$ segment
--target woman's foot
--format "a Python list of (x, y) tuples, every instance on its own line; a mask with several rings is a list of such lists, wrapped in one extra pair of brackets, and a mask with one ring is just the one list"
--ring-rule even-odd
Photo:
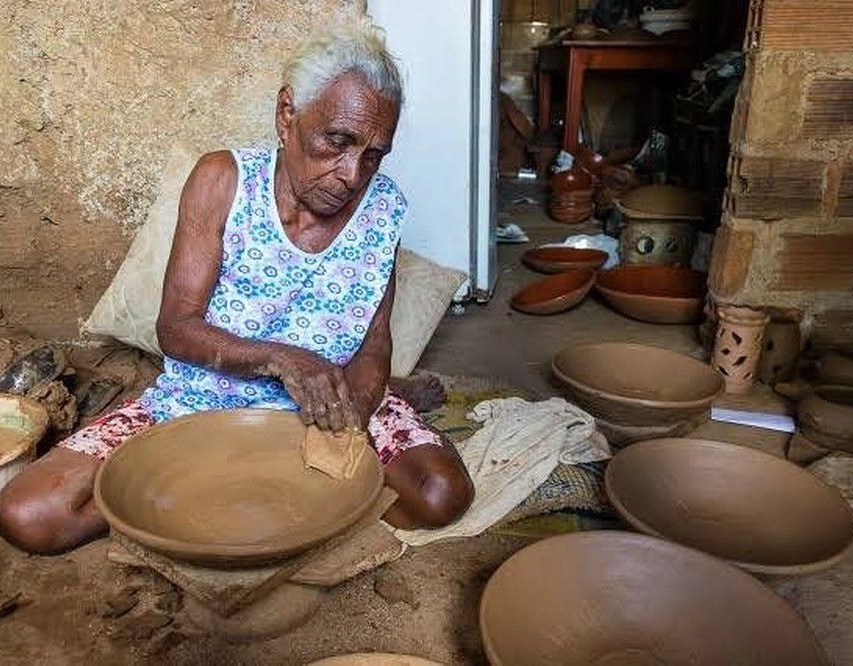
[(403, 399), (418, 412), (427, 412), (436, 409), (444, 404), (447, 399), (446, 392), (438, 377), (429, 373), (417, 372), (411, 376), (403, 378), (392, 377), (389, 381), (389, 387), (391, 392)]

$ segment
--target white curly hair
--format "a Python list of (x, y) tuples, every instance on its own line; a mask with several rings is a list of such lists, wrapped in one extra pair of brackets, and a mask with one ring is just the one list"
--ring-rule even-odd
[(297, 110), (317, 98), (328, 84), (346, 73), (355, 72), (363, 76), (371, 88), (395, 102), (399, 109), (404, 100), (401, 76), (394, 58), (387, 49), (383, 30), (373, 24), (369, 18), (361, 17), (347, 22), (338, 22), (315, 32), (299, 45), (286, 64), (283, 75), (283, 84), (291, 89), (294, 105)]

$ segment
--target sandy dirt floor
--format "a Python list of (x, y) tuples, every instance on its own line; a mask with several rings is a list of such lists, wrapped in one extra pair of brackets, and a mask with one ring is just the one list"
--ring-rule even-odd
[[(410, 550), (398, 561), (337, 587), (311, 621), (287, 636), (261, 643), (237, 646), (199, 632), (187, 620), (180, 595), (163, 580), (143, 570), (113, 565), (106, 561), (106, 540), (97, 541), (64, 556), (28, 557), (0, 540), (0, 664), (301, 664), (330, 655), (359, 651), (387, 651), (414, 654), (448, 664), (484, 664), (477, 622), (478, 601), (488, 577), (509, 555), (531, 542), (530, 538), (489, 535)], [(564, 346), (583, 341), (628, 340), (654, 344), (697, 356), (701, 353), (693, 328), (656, 326), (624, 319), (592, 297), (571, 312), (547, 318), (532, 318), (512, 312), (506, 302), (516, 288), (537, 277), (517, 262), (525, 246), (503, 247), (500, 254), (500, 278), (494, 299), (487, 305), (470, 305), (462, 315), (445, 317), (422, 361), (422, 367), (446, 374), (499, 377), (543, 397), (560, 394), (549, 373), (550, 356)], [(779, 590), (803, 611), (836, 664), (853, 663), (853, 596), (853, 564), (846, 562), (828, 575), (778, 583)], [(782, 454), (786, 438), (740, 427), (706, 423), (699, 434), (712, 439), (727, 439)], [(568, 228), (549, 223), (536, 206), (523, 206), (513, 210), (513, 219), (523, 225), (534, 242), (565, 238)], [(788, 407), (766, 391), (758, 390), (745, 401), (781, 411)]]

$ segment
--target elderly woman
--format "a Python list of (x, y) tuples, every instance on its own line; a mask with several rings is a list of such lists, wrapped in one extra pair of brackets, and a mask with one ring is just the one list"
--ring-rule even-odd
[(408, 204), (393, 180), (378, 172), (383, 157), (390, 152), (402, 101), (400, 76), (380, 34), (366, 22), (335, 29), (302, 45), (287, 66), (274, 117), (280, 148), (221, 151), (202, 156), (181, 192), (177, 227), (167, 269), (157, 331), (166, 358), (163, 375), (141, 397), (79, 431), (15, 478), (0, 496), (0, 528), (7, 539), (28, 551), (46, 553), (69, 549), (104, 532), (107, 526), (92, 499), (94, 475), (101, 461), (130, 436), (158, 422), (204, 410), (246, 408), (298, 410), (304, 421), (335, 432), (348, 427), (365, 428), (385, 469), (386, 481), (400, 496), (385, 518), (403, 528), (443, 526), (460, 516), (472, 501), (472, 484), (453, 447), (426, 426), (407, 403), (387, 391), (391, 355), (390, 315), (394, 298), (395, 256)]

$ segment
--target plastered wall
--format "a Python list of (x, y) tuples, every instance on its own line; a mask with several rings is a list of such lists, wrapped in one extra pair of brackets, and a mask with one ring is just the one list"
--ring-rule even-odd
[(159, 170), (176, 144), (184, 144), (200, 152), (273, 139), (273, 107), (283, 60), (299, 38), (337, 13), (349, 15), (364, 11), (362, 0), (289, 0), (281, 2), (196, 0), (55, 0), (51, 3), (23, 0), (4, 0), (0, 5), (0, 274), (0, 323), (24, 326), (34, 334), (53, 339), (71, 339), (123, 259), (135, 228), (143, 222), (159, 185)]

